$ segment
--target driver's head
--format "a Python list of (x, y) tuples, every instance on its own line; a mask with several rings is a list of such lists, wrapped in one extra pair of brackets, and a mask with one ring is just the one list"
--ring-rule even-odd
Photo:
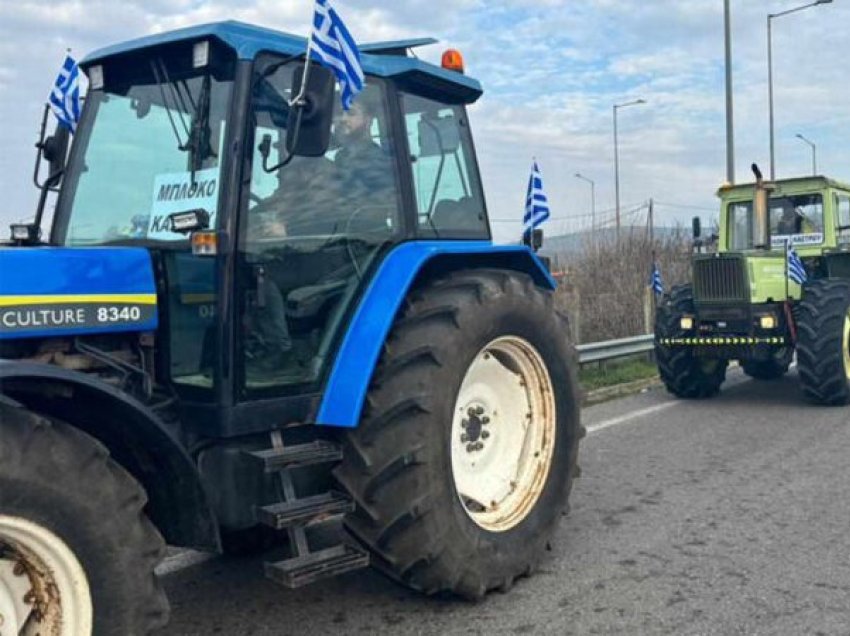
[(337, 133), (339, 138), (344, 141), (355, 139), (368, 139), (375, 116), (373, 107), (366, 99), (355, 100), (348, 111), (344, 111), (337, 125), (338, 129)]

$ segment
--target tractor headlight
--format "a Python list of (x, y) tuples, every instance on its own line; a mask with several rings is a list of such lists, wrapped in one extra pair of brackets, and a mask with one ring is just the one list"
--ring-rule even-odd
[(759, 317), (759, 324), (762, 329), (773, 329), (776, 327), (777, 323), (775, 316), (771, 315), (763, 315)]
[(694, 325), (694, 318), (690, 316), (683, 316), (680, 320), (680, 328), (687, 331), (693, 329)]

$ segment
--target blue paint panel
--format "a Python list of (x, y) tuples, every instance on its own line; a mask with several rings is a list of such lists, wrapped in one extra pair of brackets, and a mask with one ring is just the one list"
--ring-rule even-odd
[[(61, 296), (132, 294), (157, 294), (150, 254), (143, 248), (66, 248), (48, 247), (26, 248), (0, 248), (0, 296), (45, 296), (45, 303), (36, 308), (52, 307), (57, 309), (74, 305), (73, 300), (66, 303), (51, 303), (50, 296)], [(132, 322), (123, 321), (116, 323), (92, 324), (44, 328), (20, 328), (0, 334), (1, 339), (26, 338), (103, 333), (152, 331), (158, 327), (158, 314), (156, 305), (145, 305), (143, 319)], [(94, 303), (87, 301), (78, 305), (110, 305), (110, 302)]]
[[(98, 50), (85, 57), (81, 64), (86, 69), (90, 66), (111, 56), (169, 43), (215, 38), (234, 49), (239, 59), (252, 60), (262, 51), (291, 55), (304, 54), (307, 39), (282, 32), (234, 21), (226, 21), (195, 26), (127, 41)], [(465, 103), (472, 103), (484, 92), (479, 82), (465, 75), (410, 57), (368, 54), (365, 50), (362, 54), (362, 65), (366, 73), (383, 77), (395, 77), (408, 78), (413, 84), (419, 84), (415, 79), (417, 75), (429, 76), (456, 88), (457, 98)]]
[(350, 428), (358, 425), (369, 384), (386, 338), (391, 328), (398, 310), (422, 267), (432, 259), (446, 256), (469, 257), (491, 257), (490, 265), (524, 271), (533, 276), (539, 285), (552, 289), (557, 285), (546, 268), (528, 248), (519, 245), (495, 246), (487, 241), (414, 241), (400, 244), (385, 257), (358, 306), (338, 353), (326, 387), (316, 420), (317, 424)]
[(42, 247), (38, 248), (16, 248), (0, 249), (0, 295), (116, 294), (148, 294), (156, 291), (149, 252), (142, 248), (65, 248)]

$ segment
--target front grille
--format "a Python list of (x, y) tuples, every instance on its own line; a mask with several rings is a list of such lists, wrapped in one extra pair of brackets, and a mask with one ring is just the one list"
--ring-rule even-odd
[(734, 257), (719, 256), (694, 260), (694, 297), (696, 302), (748, 302), (749, 298), (744, 258)]

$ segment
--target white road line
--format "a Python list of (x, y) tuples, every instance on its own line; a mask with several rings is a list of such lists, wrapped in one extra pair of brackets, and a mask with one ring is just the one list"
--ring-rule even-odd
[(199, 552), (192, 550), (185, 550), (166, 558), (156, 567), (156, 575), (163, 576), (169, 575), (217, 557), (217, 554)]
[(605, 429), (623, 424), (635, 419), (640, 418), (666, 409), (682, 403), (678, 401), (669, 401), (639, 410), (617, 417), (606, 420), (596, 424), (591, 425), (587, 427), (588, 435), (598, 432)]

